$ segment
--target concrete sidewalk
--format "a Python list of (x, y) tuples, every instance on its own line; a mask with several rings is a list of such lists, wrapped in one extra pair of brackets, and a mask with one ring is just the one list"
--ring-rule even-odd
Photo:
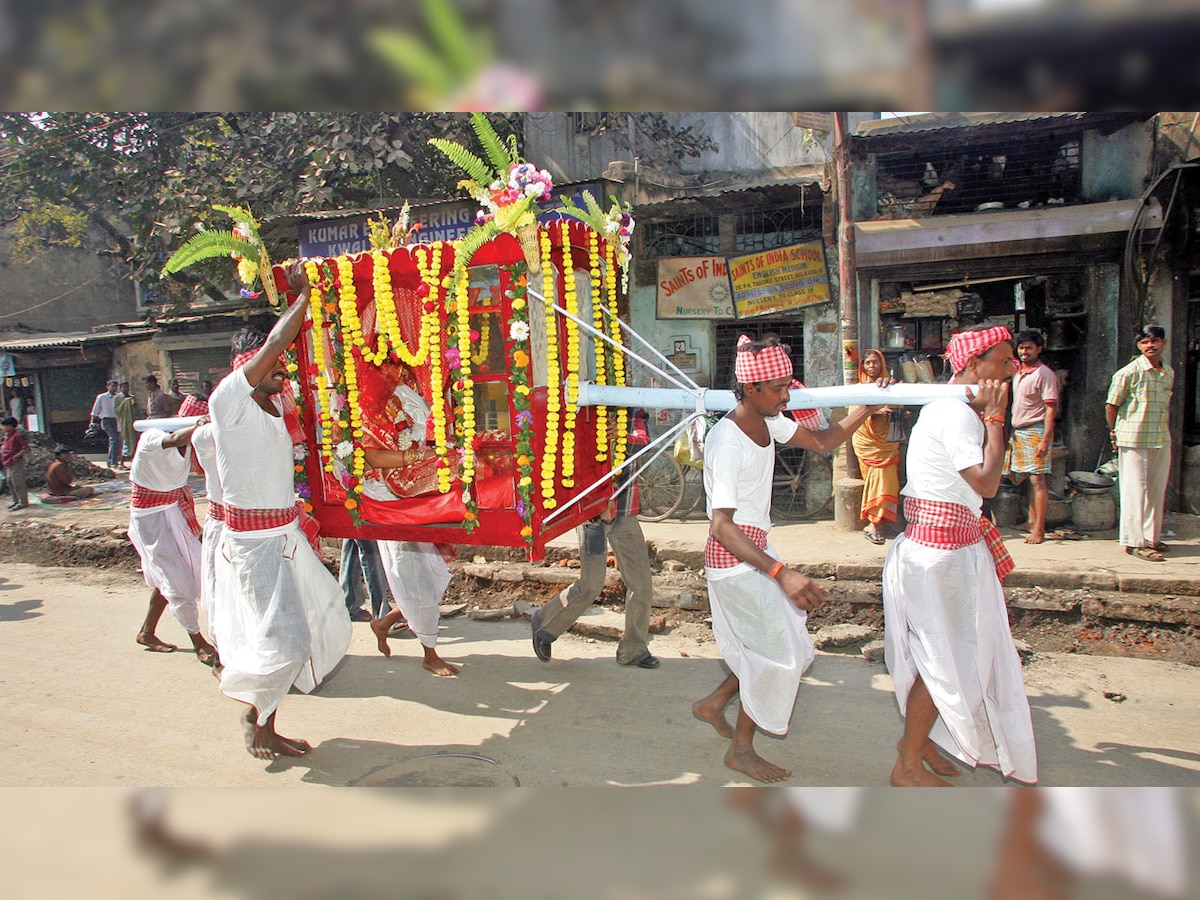
[[(1183, 514), (1168, 514), (1164, 539), (1171, 548), (1163, 562), (1149, 562), (1127, 554), (1117, 543), (1116, 531), (1097, 532), (1081, 540), (1049, 540), (1037, 546), (1024, 543), (1024, 534), (1013, 529), (1001, 529), (1006, 546), (1017, 568), (1006, 580), (1006, 587), (1036, 587), (1072, 590), (1081, 588), (1158, 596), (1200, 597), (1200, 517)], [(811, 522), (778, 525), (769, 533), (771, 543), (785, 562), (811, 575), (861, 581), (878, 581), (890, 542), (880, 547), (872, 544), (859, 532), (838, 530), (831, 519)], [(675, 558), (695, 568), (701, 568), (708, 524), (702, 520), (642, 523), (643, 532), (662, 558)], [(552, 541), (552, 547), (578, 547), (572, 533)]]

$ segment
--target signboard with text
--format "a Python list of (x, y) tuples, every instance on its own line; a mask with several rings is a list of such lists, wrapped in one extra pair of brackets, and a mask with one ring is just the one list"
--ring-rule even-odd
[(731, 258), (727, 261), (734, 307), (738, 318), (762, 316), (831, 301), (823, 244), (820, 240)]
[(683, 257), (658, 260), (657, 315), (658, 319), (685, 318), (694, 319), (733, 318), (734, 312), (725, 257)]

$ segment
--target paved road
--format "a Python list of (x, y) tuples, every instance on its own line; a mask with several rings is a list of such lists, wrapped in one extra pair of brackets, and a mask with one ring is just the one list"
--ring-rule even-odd
[[(533, 658), (524, 621), (478, 622), (460, 617), (443, 621), (442, 654), (465, 667), (459, 678), (439, 679), (421, 670), (415, 640), (396, 640), (391, 660), (378, 655), (367, 625), (356, 624), (349, 656), (316, 695), (287, 697), (280, 710), (280, 731), (308, 739), (316, 749), (304, 759), (266, 764), (253, 760), (241, 746), (236, 704), (219, 695), (213, 676), (188, 653), (154, 654), (139, 649), (132, 639), (145, 610), (147, 590), (137, 577), (125, 572), (52, 569), (10, 563), (0, 577), (0, 786), (247, 786), (519, 783), (526, 786), (725, 785), (745, 782), (722, 765), (723, 740), (690, 715), (690, 702), (711, 690), (722, 674), (714, 643), (677, 633), (655, 636), (651, 648), (664, 662), (658, 671), (619, 668), (613, 661), (614, 645), (568, 635), (555, 644), (555, 660), (546, 665)], [(1026, 670), (1044, 785), (1200, 785), (1200, 668), (1142, 660), (1039, 654)], [(857, 655), (820, 654), (802, 689), (787, 739), (759, 738), (760, 753), (796, 771), (793, 784), (885, 786), (900, 725), (886, 669)], [(999, 785), (996, 774), (981, 770), (959, 779), (965, 786)], [(182, 629), (166, 616), (159, 635), (175, 643), (186, 642)]]

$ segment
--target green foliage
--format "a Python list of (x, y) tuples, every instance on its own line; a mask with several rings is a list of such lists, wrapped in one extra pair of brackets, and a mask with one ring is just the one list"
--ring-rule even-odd
[(231, 254), (258, 262), (258, 247), (250, 242), (236, 236), (230, 230), (206, 230), (187, 241), (167, 260), (162, 269), (162, 277), (166, 277), (203, 260), (221, 257), (229, 258)]
[(82, 246), (88, 220), (88, 215), (54, 203), (39, 203), (21, 211), (13, 223), (11, 247), (12, 259), (17, 262), (33, 262), (44, 248), (78, 248)]
[[(472, 114), (472, 127), (484, 150), (498, 178), (506, 181), (509, 169), (519, 161), (519, 157), (516, 152), (515, 138), (511, 144), (512, 150), (508, 149), (484, 114), (476, 112)], [(494, 178), (481, 182), (486, 185)]]
[(446, 155), (452, 162), (466, 173), (474, 182), (485, 187), (494, 180), (494, 175), (484, 161), (457, 142), (442, 138), (431, 138), (428, 143)]

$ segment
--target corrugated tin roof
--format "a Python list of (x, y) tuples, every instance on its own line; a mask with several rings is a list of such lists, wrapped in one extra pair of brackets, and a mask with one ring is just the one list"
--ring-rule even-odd
[[(732, 173), (726, 177), (694, 185), (663, 187), (664, 192), (671, 191), (675, 195), (640, 204), (634, 201), (635, 208), (643, 215), (650, 214), (669, 209), (676, 201), (718, 197), (731, 194), (770, 188), (815, 184), (824, 191), (829, 189), (827, 168), (822, 165), (796, 166)], [(644, 191), (648, 179), (642, 179), (642, 187)]]
[(944, 129), (1006, 124), (1055, 119), (1081, 119), (1090, 114), (1086, 112), (932, 112), (922, 114), (866, 121), (860, 123), (855, 132), (855, 137), (872, 137), (920, 133)]
[(126, 338), (154, 335), (158, 329), (154, 325), (117, 331), (101, 332), (82, 332), (60, 333), (49, 332), (18, 339), (0, 340), (0, 351), (16, 353), (36, 350), (75, 346), (81, 346), (88, 343), (98, 343), (118, 341)]

